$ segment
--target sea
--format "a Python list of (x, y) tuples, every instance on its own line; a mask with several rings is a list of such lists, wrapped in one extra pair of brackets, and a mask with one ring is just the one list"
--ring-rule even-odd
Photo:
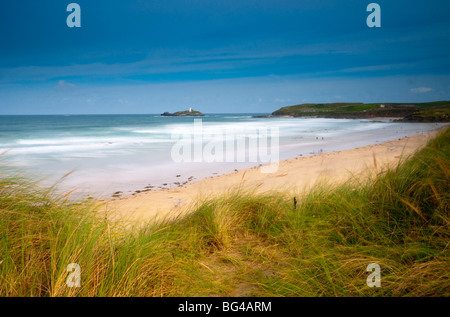
[(75, 197), (106, 197), (131, 194), (142, 191), (165, 189), (179, 186), (207, 177), (211, 177), (241, 169), (273, 163), (278, 160), (315, 155), (328, 152), (350, 149), (397, 139), (407, 136), (426, 133), (446, 125), (442, 123), (406, 123), (387, 120), (306, 118), (257, 118), (258, 114), (242, 114), (210, 114), (203, 117), (163, 117), (158, 114), (134, 115), (40, 115), (0, 116), (0, 168), (6, 171), (15, 171), (38, 181), (41, 186), (53, 186), (62, 193), (72, 191)]

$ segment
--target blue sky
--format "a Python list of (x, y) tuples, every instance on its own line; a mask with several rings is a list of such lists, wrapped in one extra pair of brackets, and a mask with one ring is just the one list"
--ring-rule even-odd
[[(192, 107), (206, 113), (240, 112), (261, 113), (271, 112), (283, 106), (309, 102), (402, 102), (450, 100), (450, 2), (441, 0), (395, 1), (373, 1), (381, 6), (381, 28), (369, 28), (366, 24), (368, 0), (341, 0), (249, 1), (245, 0), (197, 1), (166, 0), (162, 1), (129, 0), (125, 1), (87, 0), (70, 1), (56, 0), (16, 0), (0, 2), (0, 114), (52, 114), (159, 113)], [(66, 6), (73, 1), (81, 6), (81, 28), (68, 28)]]

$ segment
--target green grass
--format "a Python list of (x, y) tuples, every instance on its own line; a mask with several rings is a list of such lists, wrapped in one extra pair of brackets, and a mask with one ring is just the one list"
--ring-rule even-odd
[[(229, 193), (218, 199), (204, 202), (189, 215), (179, 219), (132, 229), (111, 221), (86, 202), (72, 203), (48, 190), (39, 189), (36, 185), (4, 169), (0, 179), (0, 296), (449, 296), (450, 274), (449, 270), (450, 128), (412, 157), (386, 172), (363, 180), (354, 178), (341, 185), (320, 184), (307, 193), (296, 195), (296, 206), (292, 197), (283, 192), (260, 195), (249, 192)], [(68, 263), (78, 263), (81, 268), (81, 288), (69, 288), (66, 284)], [(381, 288), (368, 288), (366, 266), (377, 262), (381, 267)]]
[(434, 107), (430, 109), (428, 108), (418, 110), (411, 114), (407, 119), (411, 121), (428, 122), (449, 122), (450, 120), (450, 107), (448, 106), (443, 106), (441, 107)]
[[(400, 117), (407, 121), (443, 122), (448, 122), (450, 119), (449, 115), (450, 101), (438, 101), (436, 102), (420, 103), (372, 103), (368, 104), (362, 103), (339, 103), (317, 104), (303, 104), (284, 107), (279, 109), (272, 113), (272, 115), (286, 115), (298, 117), (312, 116), (338, 118), (360, 118), (383, 117)], [(380, 108), (381, 104), (385, 105)]]

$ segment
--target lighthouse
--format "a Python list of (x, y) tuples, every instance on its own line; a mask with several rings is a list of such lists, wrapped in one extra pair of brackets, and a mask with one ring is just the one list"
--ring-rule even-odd
[(192, 108), (190, 106), (189, 108), (189, 112), (191, 113), (192, 112)]

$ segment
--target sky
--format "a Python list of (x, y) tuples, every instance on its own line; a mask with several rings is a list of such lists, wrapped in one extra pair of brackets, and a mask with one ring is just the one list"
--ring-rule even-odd
[[(450, 1), (446, 0), (292, 0), (219, 0), (158, 0), (95, 0), (15, 0), (0, 2), (0, 114), (156, 114), (193, 108), (206, 113), (270, 113), (284, 106), (305, 103), (346, 102), (424, 102), (450, 99)], [(371, 1), (379, 4), (381, 9), (381, 27), (368, 28), (366, 21), (369, 14), (366, 10)], [(65, 9), (73, 1), (81, 7), (81, 27), (68, 28), (66, 21), (69, 14)]]

